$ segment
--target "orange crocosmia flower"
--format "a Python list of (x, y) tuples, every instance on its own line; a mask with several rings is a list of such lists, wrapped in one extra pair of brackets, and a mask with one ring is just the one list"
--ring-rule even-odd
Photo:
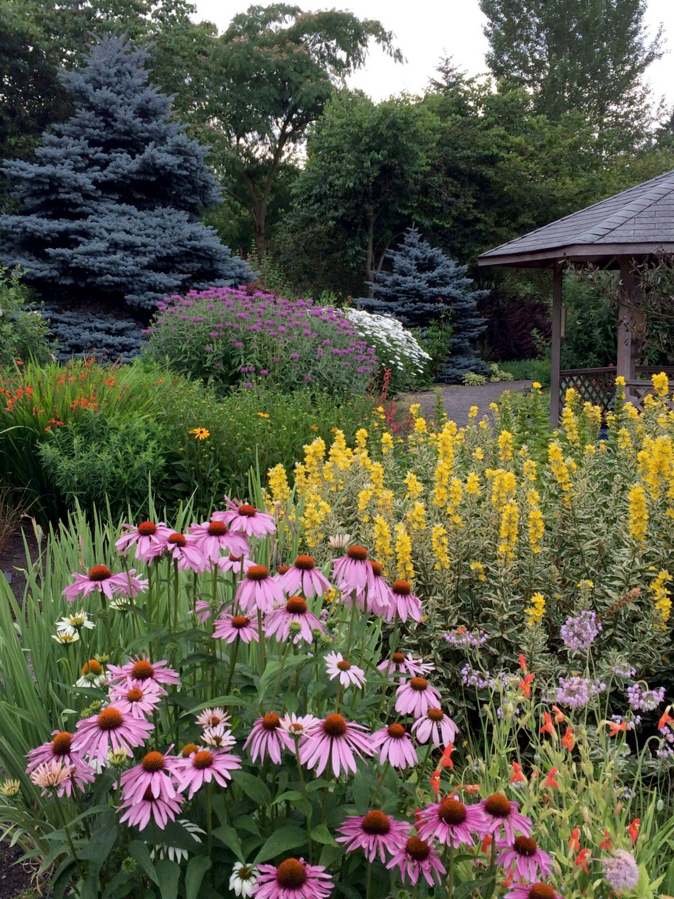
[(525, 778), (522, 772), (522, 769), (520, 764), (516, 762), (512, 762), (511, 766), (513, 770), (510, 779), (510, 784), (524, 782)]
[(616, 737), (618, 733), (627, 731), (628, 727), (626, 721), (618, 723), (611, 721), (606, 721), (609, 728), (609, 737)]
[(534, 674), (526, 674), (523, 680), (518, 685), (527, 699), (531, 697), (531, 686), (533, 682), (534, 678)]
[(604, 829), (604, 838), (598, 847), (602, 850), (610, 851), (612, 845), (612, 841), (610, 836), (608, 830)]
[(454, 743), (449, 743), (445, 749), (439, 762), (438, 769), (447, 768), (454, 769), (454, 764), (451, 758), (451, 756), (454, 750)]
[(552, 767), (547, 775), (544, 783), (544, 787), (548, 787), (550, 788), (559, 790), (560, 789), (558, 781), (555, 779), (555, 775), (557, 772), (557, 768)]
[(571, 836), (568, 842), (568, 846), (576, 852), (578, 852), (580, 848), (579, 835), (580, 837), (580, 831), (579, 827), (575, 827), (572, 832)]
[(572, 727), (568, 726), (562, 740), (562, 744), (569, 752), (573, 749), (575, 741), (573, 732)]
[(487, 834), (484, 838), (481, 845), (481, 851), (486, 854), (487, 849), (491, 846), (493, 842), (493, 838), (491, 834)]
[(527, 662), (525, 657), (522, 653), (519, 656), (519, 665), (521, 670), (525, 673), (527, 673), (528, 669)]
[(589, 849), (585, 848), (578, 853), (575, 859), (575, 865), (582, 868), (586, 873), (590, 873), (588, 869), (587, 864), (589, 853)]
[(561, 723), (566, 721), (566, 716), (557, 705), (553, 705), (552, 710), (554, 714), (554, 719), (555, 723)]
[(666, 726), (670, 724), (674, 724), (674, 718), (671, 717), (669, 713), (672, 707), (670, 704), (665, 710), (658, 723), (658, 730), (662, 731)]
[(471, 784), (464, 787), (465, 792), (470, 795), (477, 794), (480, 792), (481, 786), (478, 784)]
[(627, 830), (633, 845), (635, 844), (639, 834), (640, 828), (640, 818), (635, 818), (628, 827)]
[(541, 726), (540, 731), (542, 733), (546, 733), (554, 736), (556, 733), (555, 728), (550, 715), (548, 712), (544, 712), (544, 724)]

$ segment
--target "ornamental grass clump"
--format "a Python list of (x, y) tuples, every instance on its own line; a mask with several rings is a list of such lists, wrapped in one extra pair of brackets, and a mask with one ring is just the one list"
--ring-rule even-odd
[(252, 387), (257, 383), (272, 385), (283, 392), (309, 387), (339, 395), (365, 392), (373, 381), (378, 365), (377, 352), (344, 313), (332, 307), (316, 305), (312, 300), (289, 300), (270, 294), (225, 288), (213, 289), (170, 297), (159, 306), (160, 311), (148, 332), (147, 354), (188, 377), (207, 381), (223, 393), (237, 385)]

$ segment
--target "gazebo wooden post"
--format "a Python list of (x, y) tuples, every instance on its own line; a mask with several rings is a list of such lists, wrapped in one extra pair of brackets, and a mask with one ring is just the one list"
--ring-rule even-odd
[(633, 268), (633, 259), (621, 256), (620, 261), (621, 287), (620, 292), (621, 296), (618, 317), (617, 355), (616, 374), (623, 377), (628, 381), (636, 379), (636, 362), (633, 347), (633, 309), (637, 287), (635, 274)]
[(562, 262), (556, 262), (553, 271), (553, 293), (551, 317), (551, 385), (550, 414), (552, 424), (555, 428), (559, 424), (560, 404), (561, 352), (563, 292), (563, 277), (564, 267)]

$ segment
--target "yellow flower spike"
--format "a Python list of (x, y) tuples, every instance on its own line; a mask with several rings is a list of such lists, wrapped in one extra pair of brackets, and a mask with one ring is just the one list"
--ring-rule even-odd
[(645, 489), (640, 485), (633, 485), (630, 490), (628, 496), (628, 514), (629, 518), (628, 525), (630, 536), (639, 543), (645, 544), (648, 528), (648, 514)]
[(273, 502), (280, 504), (281, 506), (285, 506), (290, 498), (291, 494), (286, 471), (284, 466), (279, 463), (268, 471), (268, 483)]
[(408, 497), (412, 500), (416, 500), (423, 494), (424, 490), (423, 486), (417, 475), (413, 472), (408, 472), (404, 480), (407, 490)]
[(467, 475), (465, 489), (466, 493), (471, 496), (479, 496), (481, 492), (479, 478), (478, 474), (474, 471), (470, 471)]
[(525, 614), (528, 616), (527, 625), (531, 627), (542, 622), (545, 612), (546, 606), (546, 602), (543, 594), (536, 592), (531, 597), (531, 606), (524, 609)]
[(669, 392), (669, 380), (667, 374), (663, 372), (652, 375), (652, 383), (656, 394), (659, 398), (663, 398), (667, 396)]
[(382, 452), (386, 454), (393, 450), (394, 444), (392, 435), (388, 432), (384, 432), (381, 437), (381, 442)]
[(478, 561), (474, 561), (469, 564), (470, 570), (475, 574), (480, 581), (485, 581), (486, 579), (485, 569), (483, 563)]
[(501, 542), (498, 549), (498, 553), (508, 561), (512, 561), (514, 557), (514, 551), (517, 543), (519, 519), (519, 511), (517, 505), (514, 501), (509, 501), (503, 506), (499, 534)]
[(474, 405), (469, 408), (468, 416), (469, 420), (474, 420), (477, 416), (479, 412), (479, 407)]
[(530, 510), (528, 516), (528, 538), (530, 547), (533, 553), (537, 554), (541, 552), (541, 543), (545, 529), (543, 515), (540, 509), (536, 507)]
[(672, 575), (666, 570), (661, 570), (650, 585), (649, 590), (652, 596), (654, 605), (660, 620), (660, 626), (664, 627), (668, 621), (671, 615), (672, 605), (671, 594), (667, 586), (672, 580)]
[(415, 571), (412, 559), (412, 545), (410, 537), (403, 524), (397, 524), (395, 528), (396, 539), (395, 544), (395, 548), (397, 572), (397, 576), (408, 581), (413, 581), (415, 575)]
[(432, 527), (431, 540), (432, 548), (435, 558), (434, 568), (437, 570), (449, 569), (450, 565), (447, 530), (441, 525), (436, 525)]
[(391, 540), (391, 532), (388, 524), (382, 516), (378, 515), (374, 520), (374, 525), (373, 529), (374, 535), (374, 549), (376, 557), (384, 567), (387, 574), (387, 564), (390, 560), (393, 554)]
[(499, 459), (503, 462), (508, 462), (513, 460), (513, 434), (505, 429), (498, 434)]

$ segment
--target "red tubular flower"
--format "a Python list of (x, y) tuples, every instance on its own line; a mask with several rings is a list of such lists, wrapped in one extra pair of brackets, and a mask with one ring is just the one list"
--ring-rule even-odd
[(572, 727), (568, 726), (561, 742), (564, 747), (570, 752), (571, 752), (575, 744), (575, 740)]
[(561, 723), (566, 721), (566, 716), (557, 705), (553, 705), (552, 710), (554, 713), (554, 719), (555, 723)]
[(544, 723), (540, 730), (541, 733), (546, 733), (554, 737), (556, 735), (556, 731), (550, 715), (547, 711), (544, 714)]
[(481, 848), (482, 853), (486, 853), (489, 848), (493, 842), (493, 836), (490, 834), (486, 834), (482, 841)]
[(454, 769), (454, 764), (451, 758), (451, 756), (454, 750), (454, 743), (449, 743), (443, 752), (439, 764), (439, 769), (447, 768)]
[(519, 665), (521, 670), (526, 674), (528, 670), (527, 662), (525, 657), (522, 653), (519, 656)]
[(531, 689), (534, 678), (533, 674), (530, 673), (525, 675), (524, 679), (518, 684), (520, 690), (521, 688), (524, 697), (528, 699), (531, 698)]
[(658, 723), (658, 730), (662, 731), (666, 726), (670, 724), (674, 724), (674, 718), (671, 717), (669, 713), (672, 707), (670, 704), (665, 710)]
[(572, 832), (571, 837), (568, 842), (568, 846), (576, 852), (580, 851), (580, 843), (579, 841), (580, 831), (579, 827), (575, 827)]
[(549, 770), (544, 783), (544, 787), (546, 787), (559, 790), (560, 789), (558, 781), (554, 778), (557, 772), (557, 768), (554, 767)]
[(585, 848), (578, 852), (575, 859), (575, 865), (582, 868), (584, 872), (589, 874), (589, 870), (587, 864), (589, 853), (589, 849)]
[(626, 731), (628, 728), (627, 722), (625, 721), (618, 723), (611, 721), (606, 721), (609, 728), (609, 737), (616, 737), (618, 733)]
[(438, 767), (433, 773), (430, 779), (430, 784), (437, 799), (439, 795), (440, 789), (440, 776), (441, 772)]
[(520, 764), (516, 762), (512, 762), (511, 766), (513, 771), (510, 778), (510, 784), (525, 782), (525, 778), (522, 772), (522, 769)]
[(640, 827), (640, 818), (635, 818), (630, 824), (627, 829), (629, 835), (633, 846), (634, 845), (639, 835)]
[(610, 836), (608, 830), (604, 829), (604, 838), (599, 847), (602, 850), (609, 851), (612, 845), (612, 841)]

